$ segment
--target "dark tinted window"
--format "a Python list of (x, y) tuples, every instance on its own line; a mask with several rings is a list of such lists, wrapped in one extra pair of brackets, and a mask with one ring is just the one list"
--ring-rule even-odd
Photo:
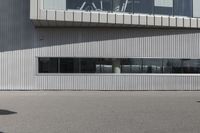
[(155, 7), (154, 10), (154, 14), (160, 14), (163, 15), (161, 14), (166, 15), (172, 15), (173, 13), (173, 7)]
[(192, 11), (193, 13), (192, 9), (193, 11), (192, 7), (192, 3), (193, 5), (192, 0), (174, 0), (174, 15), (183, 16), (192, 16)]
[(58, 73), (58, 59), (56, 58), (39, 58), (39, 73)]
[(141, 59), (135, 58), (137, 59), (131, 58), (120, 59), (116, 58), (40, 58), (38, 59), (39, 67), (39, 73), (113, 73), (114, 67), (121, 68), (121, 73), (172, 73), (179, 74), (196, 73), (200, 73), (200, 60), (196, 59), (156, 59), (145, 58)]
[(200, 60), (196, 60), (184, 59), (185, 60), (181, 60), (183, 61), (182, 66), (183, 64), (182, 68), (183, 66), (183, 73), (200, 73)]
[(180, 59), (165, 59), (163, 62), (163, 72), (166, 73), (183, 73), (182, 64), (182, 60)]
[(153, 7), (154, 3), (153, 5), (154, 1), (152, 0), (134, 0), (134, 12), (137, 13), (143, 13), (152, 14), (153, 12)]
[(79, 72), (84, 73), (96, 73), (96, 59), (92, 59), (88, 58), (89, 59), (80, 59), (80, 63), (81, 71)]
[(109, 59), (101, 59), (101, 72), (104, 73), (112, 73), (112, 59), (107, 58)]
[(74, 73), (75, 72), (74, 67), (74, 59), (72, 58), (61, 58), (60, 61), (60, 72), (63, 73)]

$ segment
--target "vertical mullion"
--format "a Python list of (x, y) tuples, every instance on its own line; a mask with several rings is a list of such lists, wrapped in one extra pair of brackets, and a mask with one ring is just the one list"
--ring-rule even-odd
[(134, 13), (134, 0), (132, 0), (132, 13)]
[(173, 4), (172, 11), (172, 16), (174, 16), (174, 6), (175, 4), (174, 0), (173, 0)]
[(60, 58), (58, 58), (58, 65), (57, 63), (58, 67), (58, 73), (60, 73)]
[(154, 16), (155, 12), (155, 5), (154, 7), (155, 3), (154, 2), (156, 1), (152, 0), (152, 13)]

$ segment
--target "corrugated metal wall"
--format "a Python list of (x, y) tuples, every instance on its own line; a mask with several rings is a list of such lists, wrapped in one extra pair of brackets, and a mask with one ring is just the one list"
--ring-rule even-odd
[(143, 74), (129, 74), (114, 75), (109, 74), (105, 75), (101, 74), (92, 74), (60, 75), (37, 75), (37, 57), (61, 57), (118, 57), (122, 58), (129, 57), (179, 58), (200, 58), (200, 49), (199, 45), (200, 31), (192, 29), (156, 29), (134, 28), (35, 28), (29, 18), (29, 0), (6, 0), (4, 1), (0, 1), (0, 63), (0, 90), (46, 90), (55, 89), (70, 90), (196, 90), (200, 89), (200, 75), (157, 75), (151, 74), (147, 75)]

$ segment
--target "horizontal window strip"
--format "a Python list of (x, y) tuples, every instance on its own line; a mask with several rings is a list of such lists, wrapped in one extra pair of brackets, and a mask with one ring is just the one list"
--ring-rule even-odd
[(118, 12), (135, 13), (156, 14), (168, 15), (173, 16), (185, 16), (192, 17), (193, 15), (193, 0), (74, 0), (48, 0), (44, 0), (44, 9), (51, 10), (77, 10), (82, 11), (109, 12)]
[(169, 59), (147, 58), (57, 58), (39, 57), (38, 60), (38, 73), (124, 73), (128, 74), (135, 73), (148, 73), (179, 74), (200, 74), (200, 59)]

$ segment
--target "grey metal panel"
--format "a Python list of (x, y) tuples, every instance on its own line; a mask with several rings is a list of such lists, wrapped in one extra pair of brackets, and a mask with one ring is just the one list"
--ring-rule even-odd
[[(200, 78), (199, 76), (195, 76), (167, 75), (139, 75), (135, 74), (137, 75), (90, 75), (62, 76), (56, 77), (58, 76), (40, 76), (37, 79), (38, 84), (37, 88), (51, 90), (59, 87), (59, 89), (64, 90), (117, 90), (199, 90), (200, 84), (199, 82)], [(62, 83), (58, 85), (59, 81), (62, 81)], [(50, 82), (49, 84), (45, 84), (43, 83), (48, 83), (46, 82)], [(60, 86), (64, 84), (66, 86)]]

